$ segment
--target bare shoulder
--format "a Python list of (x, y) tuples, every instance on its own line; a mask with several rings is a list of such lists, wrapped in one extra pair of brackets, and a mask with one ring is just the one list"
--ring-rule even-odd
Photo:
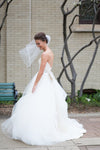
[(47, 52), (47, 55), (50, 57), (54, 57), (54, 55), (53, 51), (49, 48)]
[(44, 58), (48, 56), (48, 54), (44, 52), (41, 54), (41, 58)]
[(51, 49), (49, 48), (48, 47), (47, 51), (42, 53), (42, 56), (45, 57), (54, 56), (54, 55)]
[(48, 59), (48, 58), (47, 54), (43, 52), (41, 55), (41, 60), (43, 61), (47, 61)]

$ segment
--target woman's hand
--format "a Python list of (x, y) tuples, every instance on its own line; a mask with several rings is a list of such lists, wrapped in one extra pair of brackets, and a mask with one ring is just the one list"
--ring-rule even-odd
[(36, 86), (37, 85), (33, 86), (32, 90), (32, 94), (35, 90), (36, 88)]

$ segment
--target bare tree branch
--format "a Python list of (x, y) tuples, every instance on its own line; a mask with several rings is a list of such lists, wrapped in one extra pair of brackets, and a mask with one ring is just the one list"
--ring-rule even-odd
[(96, 9), (96, 5), (94, 2), (94, 9), (95, 15), (93, 20), (93, 24), (92, 31), (93, 39), (96, 39), (94, 41), (96, 45), (96, 47), (92, 58), (89, 66), (83, 80), (81, 85), (80, 90), (79, 96), (81, 97), (83, 93), (83, 88), (89, 73), (95, 58), (98, 48), (100, 40), (99, 38), (98, 43), (95, 35), (95, 33), (94, 29), (97, 15), (100, 9), (100, 7), (97, 11)]
[[(71, 84), (71, 90), (73, 94), (72, 93), (72, 97), (75, 97), (75, 85), (76, 75), (77, 75), (74, 67), (72, 63), (70, 64), (70, 68), (72, 76), (72, 79), (70, 78), (66, 69), (65, 70), (65, 65), (63, 57), (64, 57), (64, 50), (65, 52), (68, 60), (70, 63), (71, 57), (68, 46), (67, 39), (68, 35), (67, 37), (67, 23), (66, 25), (67, 20), (67, 16), (74, 11), (77, 6), (80, 6), (78, 4), (71, 9), (70, 12), (67, 8), (67, 12), (65, 12), (64, 7), (67, 1), (68, 0), (64, 0), (63, 4), (62, 4), (61, 8), (63, 15), (63, 33), (64, 45), (62, 53), (61, 61), (64, 68), (64, 71), (66, 76), (68, 80)], [(58, 81), (61, 85), (59, 78), (58, 77)], [(71, 30), (70, 31), (71, 33)]]
[[(64, 69), (68, 67), (79, 53), (86, 48), (90, 46), (91, 46), (91, 43), (92, 45), (95, 40), (100, 38), (100, 36), (95, 37), (97, 38), (91, 40), (88, 44), (79, 49), (74, 55), (71, 60), (66, 66), (65, 64), (65, 68), (63, 68), (59, 76), (59, 79), (61, 77), (64, 71)], [(57, 77), (57, 79), (58, 79), (58, 78)]]
[(100, 40), (100, 38), (98, 42), (97, 42), (95, 50), (91, 61), (86, 73), (81, 85), (79, 96), (81, 97), (83, 93), (83, 87), (87, 78), (89, 73), (94, 61), (99, 45), (100, 41)]
[(65, 14), (65, 12), (64, 7), (67, 1), (68, 0), (64, 0), (64, 1), (61, 6), (62, 13)]
[[(67, 2), (67, 0), (64, 0), (63, 5), (62, 3), (61, 8), (63, 15), (63, 32), (64, 44), (62, 52), (61, 60), (63, 67), (62, 71), (60, 73), (59, 77), (57, 79), (60, 84), (61, 84), (60, 79), (64, 71), (66, 76), (66, 77), (71, 84), (71, 97), (72, 99), (75, 95), (75, 85), (76, 75), (77, 75), (73, 65), (72, 62), (78, 54), (86, 48), (88, 47), (95, 42), (96, 46), (92, 59), (86, 73), (84, 78), (82, 82), (82, 84), (80, 89), (81, 93), (80, 91), (80, 96), (82, 95), (83, 87), (84, 85), (91, 68), (92, 65), (94, 61), (98, 48), (99, 44), (100, 36), (95, 37), (95, 33), (94, 29), (97, 15), (99, 11), (99, 9), (97, 10), (96, 4), (95, 0), (91, 1), (89, 7), (80, 15), (75, 14), (72, 19), (71, 23), (69, 25), (69, 33), (67, 36), (67, 19), (68, 15), (72, 14), (77, 7), (80, 6), (80, 2), (83, 2), (82, 4), (86, 2), (87, 1), (81, 0), (79, 0), (79, 4), (78, 2), (70, 11), (67, 9), (67, 12), (65, 12), (64, 7)], [(68, 47), (68, 40), (73, 32), (72, 29), (72, 25), (73, 25), (76, 18), (79, 17), (83, 16), (83, 17), (90, 11), (92, 10), (90, 9), (94, 9), (95, 15), (93, 22), (92, 31), (93, 38), (90, 42), (79, 49), (78, 52), (77, 51), (71, 59), (70, 52), (70, 51)], [(67, 72), (67, 68), (70, 64), (70, 68), (72, 75), (72, 80), (69, 76)], [(65, 51), (68, 60), (68, 64), (66, 65), (65, 66), (64, 59), (64, 53)]]
[(0, 4), (0, 9), (2, 7), (7, 0), (2, 0), (4, 1)]
[(5, 6), (5, 2), (7, 4), (6, 7), (6, 9), (1, 23), (0, 28), (0, 46), (1, 44), (1, 31), (5, 22), (7, 16), (8, 10), (10, 3), (14, 0), (8, 0), (10, 1), (6, 0), (2, 0), (4, 1), (0, 4), (0, 9), (4, 4)]
[(10, 3), (14, 0), (10, 0), (8, 3), (8, 0), (4, 0), (1, 5), (3, 6), (3, 5), (6, 1), (7, 4), (4, 17), (3, 16), (2, 22), (0, 26), (0, 33), (1, 31), (1, 30), (4, 24), (5, 20), (7, 16), (8, 10)]

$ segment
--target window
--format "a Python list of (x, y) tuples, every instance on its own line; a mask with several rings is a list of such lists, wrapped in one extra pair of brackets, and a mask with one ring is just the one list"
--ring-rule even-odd
[[(95, 14), (94, 12), (93, 1), (89, 0), (83, 0), (79, 8), (79, 13), (80, 15), (79, 20), (79, 24), (92, 24), (93, 23), (93, 19)], [(99, 11), (96, 18), (96, 22), (94, 23), (99, 24), (100, 24), (100, 10)], [(100, 8), (100, 0), (96, 0), (96, 11), (99, 7)]]

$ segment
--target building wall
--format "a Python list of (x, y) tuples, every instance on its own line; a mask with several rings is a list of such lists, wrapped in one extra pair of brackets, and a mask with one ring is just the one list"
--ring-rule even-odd
[[(0, 74), (0, 82), (15, 82), (18, 92), (23, 92), (23, 91), (25, 87), (34, 75), (38, 70), (38, 61), (34, 64), (32, 64), (31, 68), (26, 68), (19, 56), (19, 50), (25, 47), (26, 44), (30, 42), (33, 38), (34, 34), (41, 31), (51, 36), (51, 40), (50, 47), (54, 53), (55, 58), (54, 60), (54, 64), (52, 70), (53, 71), (56, 78), (57, 78), (62, 68), (62, 65), (60, 59), (62, 51), (63, 45), (63, 29), (62, 31), (63, 20), (62, 11), (61, 13), (60, 7), (62, 3), (62, 0), (42, 0), (44, 1), (38, 0), (39, 1), (33, 0), (16, 0), (11, 3), (8, 14), (6, 26), (4, 28), (2, 32), (2, 45), (1, 49), (2, 53), (1, 57), (5, 59), (0, 59), (1, 65), (0, 67), (2, 71)], [(71, 54), (72, 57), (76, 51), (82, 46), (88, 42), (92, 38), (89, 25), (81, 27), (78, 24), (78, 19), (75, 20), (75, 24), (73, 27), (73, 31), (74, 31), (68, 43), (69, 43), (69, 47)], [(93, 54), (95, 45), (93, 45), (82, 52), (80, 53), (73, 63), (75, 67), (77, 74), (76, 86), (77, 90), (79, 89), (84, 76)], [(99, 59), (100, 55), (100, 47), (99, 49), (96, 58), (84, 88), (100, 88), (100, 68), (99, 70), (100, 63)], [(64, 74), (63, 75), (61, 81), (66, 92), (70, 92), (70, 85), (67, 80)], [(79, 13), (77, 8), (74, 13), (68, 17), (68, 24), (69, 24), (72, 18), (75, 14), (75, 13)], [(68, 7), (71, 8), (73, 5), (74, 0), (70, 0), (66, 7), (64, 8)], [(68, 71), (70, 75), (70, 70), (68, 67)], [(67, 63), (66, 56), (65, 58), (65, 62)], [(98, 31), (97, 34), (100, 34)]]
[[(6, 52), (6, 20), (5, 22), (1, 32), (1, 35), (2, 39), (1, 37), (0, 48), (0, 82), (6, 82), (6, 55), (7, 57)], [(1, 25), (2, 21), (4, 15), (5, 9), (5, 5), (1, 8), (0, 9), (0, 23)]]

